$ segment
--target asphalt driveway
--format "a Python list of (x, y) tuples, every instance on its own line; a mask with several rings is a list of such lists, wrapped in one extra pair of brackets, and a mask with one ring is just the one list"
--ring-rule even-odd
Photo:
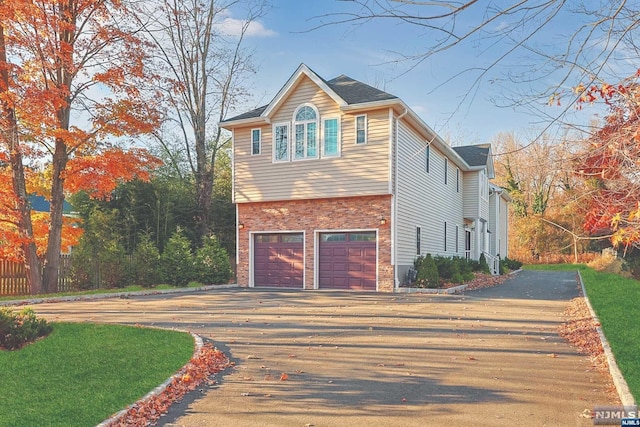
[(579, 354), (559, 337), (556, 331), (568, 300), (579, 293), (574, 273), (522, 271), (502, 285), (457, 296), (432, 296), (421, 294), (389, 294), (233, 289), (187, 294), (145, 296), (120, 299), (39, 304), (34, 307), (38, 314), (52, 320), (90, 321), (175, 327), (196, 332), (212, 340), (238, 364), (218, 377), (218, 384), (193, 395), (160, 421), (163, 426), (435, 426), (469, 425), (480, 426), (590, 426), (593, 422), (586, 415), (594, 406), (613, 403), (606, 391), (606, 378), (593, 368), (589, 358)]

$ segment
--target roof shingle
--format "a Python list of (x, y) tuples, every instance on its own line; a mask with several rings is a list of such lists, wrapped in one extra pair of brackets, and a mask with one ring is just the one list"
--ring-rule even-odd
[(491, 144), (480, 144), (478, 145), (462, 146), (452, 147), (465, 162), (470, 166), (483, 166), (487, 165), (488, 158)]

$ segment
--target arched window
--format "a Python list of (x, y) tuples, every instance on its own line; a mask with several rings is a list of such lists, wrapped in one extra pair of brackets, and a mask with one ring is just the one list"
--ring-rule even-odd
[(318, 158), (318, 113), (315, 107), (309, 104), (303, 104), (294, 112), (294, 159)]

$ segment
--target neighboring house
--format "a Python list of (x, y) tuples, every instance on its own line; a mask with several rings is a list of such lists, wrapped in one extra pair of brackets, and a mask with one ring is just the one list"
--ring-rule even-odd
[(490, 144), (451, 148), (399, 98), (343, 75), (327, 81), (302, 64), (269, 104), (224, 121), (219, 125), (233, 132), (233, 194), (237, 209), (237, 279), (240, 286), (286, 287), (304, 289), (340, 289), (393, 291), (402, 284), (416, 256), (426, 254), (479, 258), (483, 252), (492, 266), (495, 255), (507, 256), (506, 226), (508, 194), (489, 182), (494, 173)]

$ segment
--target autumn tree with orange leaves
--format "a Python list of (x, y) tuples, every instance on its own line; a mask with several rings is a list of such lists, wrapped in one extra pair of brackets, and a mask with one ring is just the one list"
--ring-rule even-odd
[[(63, 202), (69, 193), (82, 190), (88, 191), (94, 197), (107, 197), (118, 183), (135, 178), (148, 179), (150, 170), (159, 162), (143, 150), (125, 150), (126, 138), (152, 132), (160, 118), (153, 93), (141, 92), (142, 82), (154, 76), (145, 67), (146, 48), (144, 43), (136, 34), (139, 29), (131, 26), (127, 2), (122, 0), (44, 0), (37, 2), (26, 0), (0, 0), (0, 98), (2, 109), (0, 136), (0, 172), (3, 182), (11, 182), (11, 189), (4, 185), (0, 191), (0, 250), (2, 255), (22, 259), (27, 267), (32, 293), (49, 292), (56, 290), (63, 233)], [(31, 192), (47, 196), (51, 206), (43, 236), (39, 236), (32, 219), (27, 197)], [(37, 255), (38, 249), (45, 258), (42, 266)]]
[(589, 189), (585, 229), (594, 234), (605, 234), (612, 233), (612, 243), (627, 250), (631, 247), (640, 248), (640, 69), (636, 74), (614, 85), (606, 83), (596, 84), (588, 86), (580, 85), (573, 89), (579, 97), (578, 107), (598, 101), (603, 101), (609, 108), (609, 113), (605, 118), (602, 127), (589, 138), (584, 141), (583, 151), (576, 157), (575, 168), (578, 175), (584, 179)]

